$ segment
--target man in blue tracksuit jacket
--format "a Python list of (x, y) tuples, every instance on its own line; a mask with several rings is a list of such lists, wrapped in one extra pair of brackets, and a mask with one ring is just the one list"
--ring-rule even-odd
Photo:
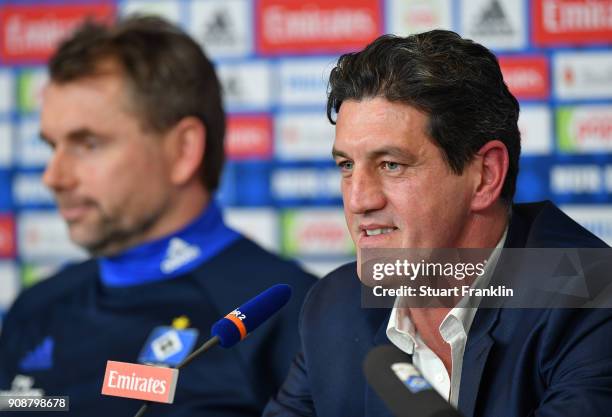
[(209, 337), (211, 325), (247, 300), (276, 283), (288, 283), (294, 292), (288, 305), (233, 350), (213, 349), (180, 371), (174, 405), (151, 404), (146, 416), (257, 416), (282, 381), (298, 345), (297, 318), (303, 298), (316, 279), (291, 262), (281, 260), (226, 226), (212, 195), (218, 185), (224, 157), (225, 118), (221, 102), (220, 87), (212, 65), (195, 42), (177, 28), (156, 17), (133, 17), (109, 27), (88, 22), (61, 44), (49, 63), (50, 81), (44, 91), (40, 134), (53, 151), (42, 180), (54, 192), (60, 213), (66, 221), (71, 239), (94, 255), (90, 261), (68, 267), (22, 294), (7, 315), (0, 338), (0, 390), (5, 394), (69, 396), (71, 416), (133, 415), (140, 406), (140, 401), (100, 395), (107, 360), (175, 366)]

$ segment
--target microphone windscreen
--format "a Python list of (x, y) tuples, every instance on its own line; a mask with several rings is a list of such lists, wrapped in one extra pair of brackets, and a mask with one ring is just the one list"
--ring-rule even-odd
[(368, 383), (396, 417), (461, 417), (460, 413), (441, 397), (421, 375), (419, 371), (413, 366), (411, 357), (392, 345), (382, 345), (371, 350), (366, 357), (363, 365), (366, 378)]
[(227, 348), (232, 346), (243, 339), (260, 325), (283, 307), (289, 300), (291, 296), (291, 286), (284, 284), (278, 284), (271, 287), (245, 303), (215, 323), (212, 327), (211, 332), (212, 336), (218, 336), (220, 340), (219, 344), (223, 347)]

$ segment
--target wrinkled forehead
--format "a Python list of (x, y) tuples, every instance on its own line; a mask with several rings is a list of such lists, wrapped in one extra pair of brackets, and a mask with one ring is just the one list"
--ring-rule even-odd
[(434, 146), (433, 142), (426, 132), (429, 119), (427, 114), (409, 105), (398, 102), (392, 102), (380, 97), (358, 100), (348, 100), (341, 105), (337, 120), (334, 147), (335, 151), (348, 152), (352, 149), (370, 152), (379, 152), (383, 150), (391, 153), (399, 151), (406, 153), (419, 153), (424, 146)]

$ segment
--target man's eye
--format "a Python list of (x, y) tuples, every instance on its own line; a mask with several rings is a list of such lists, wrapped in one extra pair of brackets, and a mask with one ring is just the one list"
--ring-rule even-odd
[(91, 150), (95, 150), (100, 146), (100, 142), (98, 138), (93, 136), (92, 136), (84, 138), (81, 142), (80, 141), (79, 147), (84, 150), (90, 151)]
[(349, 171), (353, 169), (353, 162), (349, 161), (342, 161), (337, 164), (339, 168), (343, 171)]
[(401, 168), (401, 164), (395, 162), (385, 161), (384, 164), (384, 169), (388, 170), (389, 171), (397, 171)]

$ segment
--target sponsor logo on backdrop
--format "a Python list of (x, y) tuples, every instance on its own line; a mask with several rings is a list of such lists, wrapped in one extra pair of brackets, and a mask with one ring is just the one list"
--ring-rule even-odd
[(13, 180), (13, 196), (15, 203), (19, 206), (42, 205), (49, 205), (54, 203), (53, 195), (49, 189), (43, 184), (42, 180), (41, 173), (16, 173)]
[(11, 261), (0, 261), (0, 310), (4, 309), (8, 309), (16, 297), (20, 290), (21, 286), (20, 286), (18, 269), (15, 263)]
[(418, 33), (434, 29), (452, 29), (452, 12), (453, 2), (450, 0), (389, 0), (386, 2), (387, 8), (387, 22), (388, 27), (386, 32), (404, 36), (415, 33)]
[(8, 168), (12, 165), (13, 161), (13, 148), (12, 125), (8, 122), (0, 122), (0, 169)]
[(461, 4), (461, 22), (463, 35), (493, 49), (520, 49), (526, 45), (527, 23), (524, 18), (525, 14), (524, 1), (510, 0), (464, 0)]
[(271, 183), (272, 192), (275, 198), (282, 199), (326, 199), (341, 198), (340, 185), (340, 175), (337, 169), (324, 169), (302, 168), (300, 169), (278, 169), (272, 174)]
[(257, 2), (256, 19), (259, 30), (257, 34), (257, 45), (258, 51), (264, 54), (279, 54), (289, 52), (337, 52), (361, 48), (382, 33), (381, 14), (379, 0), (311, 0), (307, 2), (300, 0), (261, 0)]
[(52, 154), (51, 148), (39, 138), (39, 121), (37, 117), (29, 117), (27, 118), (22, 118), (18, 127), (18, 133), (16, 141), (16, 156), (18, 164), (22, 167), (35, 167), (37, 168), (44, 167)]
[(21, 112), (34, 112), (40, 110), (42, 102), (42, 91), (44, 86), (48, 80), (48, 76), (47, 71), (43, 68), (38, 69), (28, 69), (21, 72), (18, 79), (18, 110)]
[(285, 160), (309, 160), (313, 159), (330, 160), (331, 156), (331, 150), (334, 139), (334, 127), (327, 119), (326, 115), (322, 112), (320, 113), (315, 112), (311, 113), (286, 113), (278, 115), (275, 120), (275, 151), (276, 157)]
[(573, 219), (593, 233), (605, 241), (608, 245), (612, 245), (612, 205), (594, 205), (590, 206), (584, 205), (566, 205), (560, 207), (564, 212)]
[(577, 45), (599, 43), (612, 43), (612, 0), (541, 0), (531, 2), (533, 25), (533, 43), (539, 46), (550, 46), (564, 44), (573, 44)]
[(577, 153), (608, 152), (612, 151), (612, 105), (591, 106), (565, 107), (560, 108), (557, 112), (557, 128), (558, 146), (559, 150), (570, 153)]
[(11, 112), (14, 108), (14, 99), (13, 80), (13, 76), (11, 72), (7, 70), (0, 70), (0, 114), (5, 113)]
[(81, 259), (85, 256), (85, 252), (70, 241), (66, 224), (56, 211), (40, 211), (22, 211), (18, 216), (17, 223), (19, 252), (22, 258), (27, 261), (38, 261), (60, 259), (64, 260), (73, 259)]
[(327, 86), (329, 75), (337, 60), (336, 58), (300, 58), (296, 59), (286, 59), (281, 61), (279, 70), (280, 72), (280, 103), (287, 106), (296, 105), (306, 105), (319, 106), (324, 110), (327, 99)]
[(354, 252), (352, 241), (347, 229), (343, 209), (306, 209), (285, 212), (282, 216), (283, 234), (282, 249), (284, 254), (292, 256), (316, 255), (337, 256), (348, 256)]
[(223, 98), (226, 110), (230, 111), (252, 110), (256, 111), (263, 110), (267, 110), (272, 106), (271, 85), (271, 69), (269, 64), (263, 61), (248, 61), (237, 64), (219, 64), (217, 67), (217, 73), (221, 82), (223, 91)]
[(10, 214), (0, 214), (0, 258), (13, 258), (16, 254), (15, 229), (15, 222), (14, 217)]
[(215, 58), (233, 56), (243, 56), (252, 53), (252, 38), (251, 11), (249, 3), (245, 0), (215, 0), (204, 2), (190, 2), (190, 8), (191, 24), (188, 31), (199, 42), (209, 55)]
[(550, 94), (550, 86), (548, 68), (548, 61), (545, 55), (522, 56), (510, 56), (500, 57), (499, 61), (503, 76), (505, 81), (513, 95), (519, 99), (547, 99)]
[(119, 3), (121, 4), (120, 12), (122, 16), (136, 13), (141, 14), (160, 16), (168, 20), (177, 24), (180, 24), (180, 2), (176, 0), (157, 0), (153, 2), (149, 0), (127, 0)]
[(521, 135), (521, 155), (546, 155), (552, 153), (552, 117), (551, 110), (545, 105), (530, 105), (521, 107), (518, 124)]
[(114, 15), (114, 6), (110, 3), (99, 3), (95, 4), (72, 4), (68, 5), (56, 4), (8, 5), (0, 9), (0, 57), (3, 61), (13, 63), (37, 61), (44, 62), (53, 51), (58, 43), (77, 25), (87, 17), (102, 20), (110, 20)]
[(233, 160), (256, 159), (270, 159), (272, 155), (272, 122), (270, 116), (266, 115), (236, 115), (228, 117), (225, 145), (227, 158)]
[(585, 164), (583, 165), (556, 165), (552, 167), (550, 171), (551, 179), (551, 189), (553, 193), (560, 194), (598, 194), (603, 190), (604, 182), (602, 167), (594, 164)]
[(224, 220), (230, 227), (238, 231), (267, 249), (273, 251), (277, 251), (279, 247), (278, 236), (278, 217), (275, 211), (271, 209), (259, 208), (247, 208), (243, 209), (233, 208), (224, 209)]
[(612, 53), (608, 52), (584, 52), (566, 53), (562, 52), (555, 55), (553, 59), (553, 63), (555, 83), (555, 94), (558, 99), (585, 99), (608, 98), (612, 97)]

